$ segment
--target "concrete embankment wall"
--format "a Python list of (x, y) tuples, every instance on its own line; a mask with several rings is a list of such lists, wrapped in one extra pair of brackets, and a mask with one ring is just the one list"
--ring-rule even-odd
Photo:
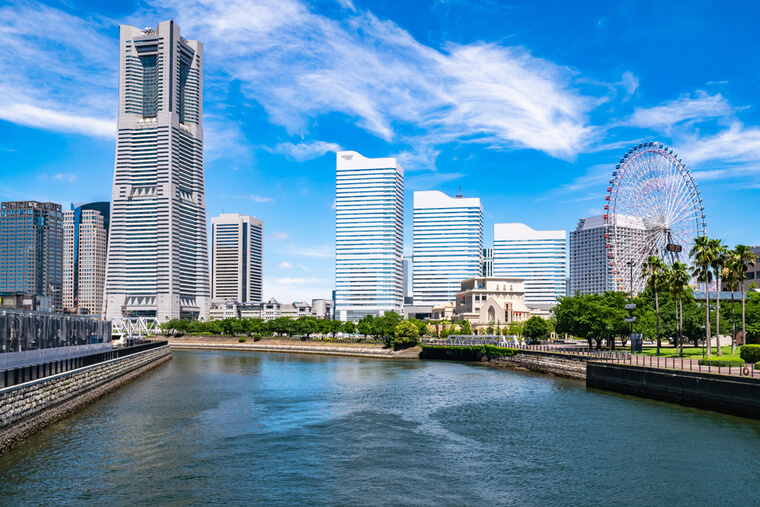
[(487, 362), (493, 366), (525, 370), (582, 380), (586, 378), (586, 358), (548, 352), (507, 349), (492, 347), (424, 346), (420, 358), (425, 359), (436, 359)]
[(269, 344), (265, 342), (243, 343), (205, 342), (192, 342), (179, 339), (170, 339), (169, 343), (172, 348), (181, 349), (232, 350), (240, 350), (269, 352), (292, 353), (375, 358), (400, 359), (417, 359), (419, 355), (419, 348), (408, 349), (401, 351), (395, 351), (378, 347), (346, 346), (331, 346), (327, 344), (294, 345), (274, 344)]
[(0, 454), (47, 426), (69, 415), (136, 378), (143, 373), (171, 359), (171, 354), (169, 345), (153, 349), (18, 385), (0, 390)]
[(645, 367), (617, 364), (606, 364), (589, 362), (587, 370), (587, 386), (595, 388), (711, 410), (738, 416), (760, 419), (760, 379), (744, 377), (730, 377), (700, 372), (676, 371)]

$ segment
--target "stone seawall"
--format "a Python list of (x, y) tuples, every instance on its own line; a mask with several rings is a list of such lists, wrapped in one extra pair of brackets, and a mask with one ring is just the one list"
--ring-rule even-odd
[(177, 349), (233, 350), (240, 350), (270, 352), (293, 353), (374, 358), (401, 359), (419, 359), (419, 347), (398, 351), (378, 347), (346, 346), (331, 346), (326, 343), (317, 342), (309, 345), (279, 345), (252, 343), (254, 344), (240, 343), (218, 343), (184, 342), (173, 338), (170, 342), (171, 347)]
[(171, 354), (169, 346), (154, 349), (18, 385), (0, 390), (0, 454), (53, 423), (68, 416), (85, 406), (136, 378), (143, 373), (171, 359)]
[(563, 377), (581, 380), (586, 379), (586, 371), (587, 363), (585, 359), (579, 357), (548, 353), (529, 351), (524, 351), (508, 357), (499, 357), (489, 358), (489, 363), (493, 366), (527, 370), (542, 373)]

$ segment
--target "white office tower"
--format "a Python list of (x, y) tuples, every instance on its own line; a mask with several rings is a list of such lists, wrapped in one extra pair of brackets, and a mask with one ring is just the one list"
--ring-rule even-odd
[(212, 298), (226, 301), (233, 299), (239, 302), (261, 302), (263, 298), (263, 270), (262, 266), (263, 256), (263, 221), (259, 219), (235, 213), (236, 214), (222, 214), (211, 219), (211, 276)]
[(525, 305), (547, 310), (557, 304), (557, 297), (566, 296), (567, 258), (567, 234), (565, 230), (537, 231), (522, 223), (494, 224), (493, 273), (494, 277), (519, 277), (524, 279)]
[(403, 232), (404, 218), (403, 169), (394, 158), (368, 159), (353, 151), (337, 152), (336, 191), (336, 284), (335, 307), (336, 317), (342, 320), (356, 321), (369, 314), (377, 316), (389, 311), (402, 312), (404, 299), (403, 286)]
[(178, 26), (172, 21), (161, 22), (157, 30), (121, 25), (120, 30), (120, 62), (118, 132), (105, 291), (107, 318), (122, 316), (155, 316), (161, 322), (173, 318), (208, 318), (210, 300), (203, 164), (202, 97), (202, 43), (182, 38)]
[[(625, 270), (630, 269), (625, 266), (614, 266), (610, 251), (607, 247), (609, 240), (609, 232), (603, 215), (580, 219), (577, 228), (570, 232), (570, 285), (569, 296), (578, 293), (585, 294), (600, 293), (616, 290), (616, 278), (620, 278)], [(641, 218), (617, 215), (618, 231), (622, 231), (623, 248), (634, 248), (642, 242), (647, 232)]]
[(439, 191), (414, 192), (413, 221), (413, 296), (415, 305), (435, 306), (454, 301), (455, 294), (460, 291), (462, 280), (480, 276), (482, 272), (483, 230), (483, 212), (481, 203), (479, 198), (450, 197)]

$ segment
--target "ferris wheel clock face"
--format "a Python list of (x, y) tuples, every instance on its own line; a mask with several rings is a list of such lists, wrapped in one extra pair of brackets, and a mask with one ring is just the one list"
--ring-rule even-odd
[(688, 253), (695, 238), (705, 234), (705, 215), (699, 191), (686, 165), (671, 148), (661, 143), (650, 141), (635, 146), (627, 152), (613, 171), (605, 197), (604, 216), (606, 227), (605, 237), (608, 260), (616, 290), (641, 292), (645, 284), (641, 274), (641, 266), (650, 255), (658, 256), (670, 264), (676, 261), (687, 262)]

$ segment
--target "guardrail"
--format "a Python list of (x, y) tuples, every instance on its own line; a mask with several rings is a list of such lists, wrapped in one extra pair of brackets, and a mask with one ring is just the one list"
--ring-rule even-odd
[(114, 359), (123, 357), (167, 345), (168, 341), (152, 341), (143, 344), (113, 349), (105, 352), (28, 365), (0, 371), (0, 388), (4, 388), (62, 373)]

